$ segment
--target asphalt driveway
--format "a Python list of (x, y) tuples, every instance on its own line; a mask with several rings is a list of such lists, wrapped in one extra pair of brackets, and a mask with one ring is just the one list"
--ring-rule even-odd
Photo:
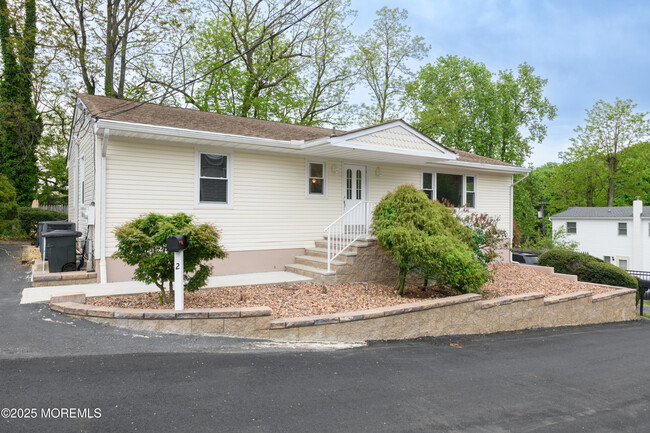
[[(618, 324), (464, 337), (450, 337), (399, 342), (378, 342), (362, 348), (320, 352), (278, 349), (269, 352), (249, 341), (172, 336), (141, 335), (58, 316), (39, 306), (19, 306), (15, 286), (25, 283), (24, 268), (13, 268), (14, 277), (6, 278), (8, 268), (0, 269), (0, 342), (0, 375), (3, 383), (0, 408), (36, 409), (36, 418), (0, 418), (0, 431), (202, 432), (622, 432), (650, 432), (648, 348), (650, 344), (650, 324), (646, 321)], [(68, 416), (73, 408), (77, 418)]]

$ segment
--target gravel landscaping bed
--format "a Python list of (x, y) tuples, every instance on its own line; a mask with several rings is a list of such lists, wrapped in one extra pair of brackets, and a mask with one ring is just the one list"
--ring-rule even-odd
[[(354, 283), (336, 284), (300, 283), (248, 286), (207, 289), (185, 294), (185, 308), (217, 308), (267, 306), (271, 308), (274, 318), (307, 316), (370, 309), (414, 302), (419, 299), (429, 299), (456, 295), (461, 293), (438, 286), (431, 286), (425, 291), (414, 282), (407, 284), (404, 297), (397, 297), (394, 292), (394, 286), (374, 283)], [(494, 280), (485, 284), (483, 288), (483, 294), (487, 299), (530, 292), (542, 292), (549, 296), (587, 290), (597, 294), (611, 290), (606, 287), (573, 282), (520, 265), (508, 264), (493, 264)], [(91, 305), (127, 308), (173, 308), (173, 305), (160, 305), (158, 292), (137, 295), (114, 297), (88, 298), (87, 303)]]

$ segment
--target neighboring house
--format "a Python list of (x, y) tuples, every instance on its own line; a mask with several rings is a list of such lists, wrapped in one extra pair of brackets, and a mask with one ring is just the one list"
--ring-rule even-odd
[[(470, 210), (500, 218), (500, 227), (512, 235), (512, 175), (530, 170), (499, 161), (444, 147), (399, 119), (348, 132), (139, 103), (100, 96), (80, 95), (77, 101), (68, 154), (69, 182), (69, 217), (90, 241), (90, 250), (102, 281), (129, 280), (133, 270), (111, 256), (116, 249), (114, 228), (142, 214), (153, 211), (168, 214), (182, 211), (196, 216), (199, 221), (213, 223), (222, 230), (222, 242), (229, 253), (227, 260), (215, 262), (215, 274), (230, 274), (284, 269), (308, 249), (316, 255), (324, 256), (328, 243), (323, 244), (324, 229), (336, 220), (339, 233), (330, 232), (330, 257), (347, 245), (353, 234), (365, 236), (373, 206), (388, 192), (407, 182), (421, 188), (432, 198), (446, 198), (456, 205), (467, 205)], [(298, 272), (309, 265), (293, 265), (291, 269)]]
[(650, 206), (643, 206), (642, 201), (638, 199), (633, 202), (633, 206), (623, 207), (572, 207), (565, 211), (550, 217), (554, 231), (564, 227), (569, 239), (578, 242), (578, 250), (586, 252), (593, 256), (603, 259), (625, 269), (650, 271)]

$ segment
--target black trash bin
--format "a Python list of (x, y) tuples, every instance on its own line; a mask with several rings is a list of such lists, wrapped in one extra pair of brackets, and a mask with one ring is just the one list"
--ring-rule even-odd
[(49, 272), (64, 272), (76, 270), (76, 238), (82, 235), (82, 233), (70, 230), (56, 230), (41, 234), (45, 240), (46, 255), (48, 259), (49, 267)]
[[(37, 238), (36, 242), (39, 247), (42, 258), (45, 248), (43, 240), (43, 234), (49, 232), (56, 230), (75, 230), (75, 223), (67, 221), (43, 221), (38, 223)], [(46, 255), (44, 258), (45, 259), (49, 258)]]

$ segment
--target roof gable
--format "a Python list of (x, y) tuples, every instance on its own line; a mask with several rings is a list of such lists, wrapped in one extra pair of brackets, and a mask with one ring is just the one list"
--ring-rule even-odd
[(339, 146), (366, 148), (394, 152), (419, 154), (423, 156), (428, 156), (446, 159), (457, 159), (457, 154), (431, 139), (418, 131), (407, 123), (401, 120), (396, 120), (364, 128), (337, 135), (331, 139), (332, 145)]

